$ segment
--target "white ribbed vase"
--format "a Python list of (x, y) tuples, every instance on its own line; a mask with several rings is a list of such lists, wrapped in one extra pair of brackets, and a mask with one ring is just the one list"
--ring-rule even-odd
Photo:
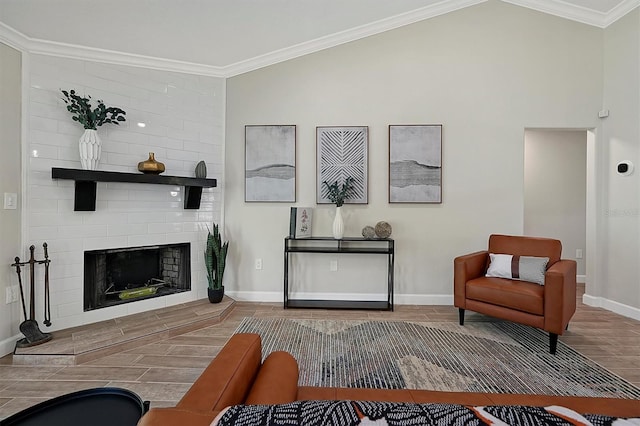
[(333, 237), (336, 239), (342, 239), (344, 234), (344, 222), (343, 220), (341, 211), (342, 207), (336, 207), (335, 218), (334, 217), (333, 228)]
[(85, 129), (85, 130), (79, 141), (79, 151), (82, 169), (89, 170), (96, 170), (101, 156), (101, 141), (97, 133), (97, 130), (89, 129)]

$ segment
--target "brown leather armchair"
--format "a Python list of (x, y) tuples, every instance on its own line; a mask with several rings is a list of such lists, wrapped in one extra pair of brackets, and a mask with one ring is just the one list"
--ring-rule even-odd
[[(454, 305), (459, 308), (460, 325), (464, 325), (464, 315), (466, 309), (494, 317), (539, 328), (549, 333), (550, 354), (556, 353), (558, 335), (562, 335), (576, 309), (576, 264), (574, 260), (561, 259), (561, 241), (553, 239), (521, 236), (491, 235), (489, 239), (488, 250), (481, 251), (454, 258)], [(523, 256), (545, 257), (549, 259), (544, 276), (544, 285), (531, 282), (486, 276), (490, 261), (490, 253)]]

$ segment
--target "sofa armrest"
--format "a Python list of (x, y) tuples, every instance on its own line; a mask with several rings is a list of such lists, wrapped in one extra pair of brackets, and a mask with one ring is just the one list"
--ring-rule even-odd
[(544, 304), (545, 330), (554, 334), (562, 335), (569, 321), (575, 312), (576, 308), (576, 260), (562, 259), (550, 266), (545, 275)]
[(466, 303), (466, 296), (465, 291), (467, 281), (483, 276), (486, 271), (486, 267), (488, 256), (488, 251), (484, 250), (454, 258), (454, 306), (465, 309)]
[(199, 412), (172, 407), (164, 407), (160, 408), (152, 408), (138, 421), (137, 426), (209, 426), (212, 422), (218, 412)]
[(185, 410), (208, 412), (219, 411), (228, 406), (243, 403), (260, 368), (262, 356), (260, 335), (249, 333), (242, 333), (233, 335), (178, 403), (177, 407)]
[(286, 352), (282, 351), (276, 351), (267, 356), (261, 367), (244, 404), (280, 404), (292, 402), (297, 399), (299, 370), (297, 362), (293, 356)]

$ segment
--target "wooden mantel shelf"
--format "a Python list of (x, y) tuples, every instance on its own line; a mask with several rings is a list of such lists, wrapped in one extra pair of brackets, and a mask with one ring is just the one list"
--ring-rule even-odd
[(52, 179), (66, 179), (75, 180), (74, 211), (95, 211), (96, 193), (96, 182), (116, 182), (172, 185), (185, 186), (184, 209), (198, 209), (200, 204), (202, 188), (209, 188), (218, 186), (216, 179), (197, 178), (136, 173), (59, 168), (53, 167), (52, 172)]

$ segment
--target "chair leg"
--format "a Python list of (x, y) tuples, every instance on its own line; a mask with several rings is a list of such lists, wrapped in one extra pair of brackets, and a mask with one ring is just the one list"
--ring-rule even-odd
[(553, 333), (549, 333), (550, 350), (550, 354), (551, 354), (555, 355), (556, 353), (558, 337), (558, 334)]
[(464, 325), (464, 323), (465, 309), (459, 308), (459, 323), (460, 325)]

